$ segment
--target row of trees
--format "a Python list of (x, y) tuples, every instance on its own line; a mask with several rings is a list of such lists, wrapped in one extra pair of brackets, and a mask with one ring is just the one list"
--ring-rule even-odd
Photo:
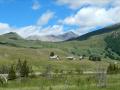
[(16, 65), (12, 64), (9, 69), (8, 75), (8, 79), (11, 80), (18, 78), (17, 77), (17, 76), (20, 77), (28, 77), (30, 72), (30, 68), (26, 60), (23, 61), (23, 62), (19, 59), (17, 64)]
[(110, 63), (107, 69), (107, 73), (110, 74), (115, 74), (120, 73), (120, 66), (119, 68), (117, 64)]
[(89, 60), (96, 61), (101, 61), (101, 57), (97, 55), (90, 55), (89, 58)]

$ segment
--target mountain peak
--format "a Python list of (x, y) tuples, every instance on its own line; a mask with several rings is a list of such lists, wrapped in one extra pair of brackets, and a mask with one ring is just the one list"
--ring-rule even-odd
[(6, 33), (2, 35), (8, 35), (6, 34), (11, 35), (17, 35), (17, 33), (15, 32), (8, 32), (10, 33)]
[(79, 36), (77, 34), (72, 31), (71, 31), (64, 33), (64, 35), (68, 35), (66, 34), (74, 36)]
[(6, 33), (2, 35), (0, 36), (2, 36), (9, 39), (13, 39), (17, 40), (18, 39), (22, 39), (21, 35), (20, 37), (16, 32), (8, 32), (10, 33)]
[(78, 37), (78, 35), (71, 31), (70, 32), (62, 33), (64, 34), (54, 35), (48, 35), (40, 36), (36, 35), (27, 37), (26, 39), (31, 40), (37, 40), (51, 42), (57, 42), (64, 41), (74, 38)]

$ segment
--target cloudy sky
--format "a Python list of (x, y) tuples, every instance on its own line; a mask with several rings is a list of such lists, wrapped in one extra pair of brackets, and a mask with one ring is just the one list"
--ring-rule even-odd
[(40, 35), (55, 34), (55, 35), (70, 31), (72, 31), (80, 35), (84, 34), (91, 31), (107, 26), (112, 24), (119, 23), (120, 21), (120, 0), (0, 0), (0, 34), (11, 32), (16, 32), (20, 35), (24, 37), (26, 37), (32, 35)]

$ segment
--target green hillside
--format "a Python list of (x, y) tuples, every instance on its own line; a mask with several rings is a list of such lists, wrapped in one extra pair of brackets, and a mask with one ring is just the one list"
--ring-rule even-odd
[(99, 29), (95, 31), (90, 32), (81, 36), (75, 39), (78, 40), (85, 40), (90, 38), (91, 37), (98, 35), (103, 35), (107, 36), (105, 35), (115, 31), (119, 31), (120, 29), (120, 24), (119, 23), (117, 24), (113, 24), (115, 25), (108, 26), (104, 28)]
[[(33, 72), (33, 77), (29, 77), (24, 79), (18, 77), (17, 79), (13, 80), (8, 80), (8, 82), (6, 86), (4, 86), (0, 87), (0, 90), (81, 90), (102, 90), (100, 89), (107, 90), (112, 90), (114, 89), (119, 90), (120, 86), (120, 74), (116, 74), (106, 75), (107, 79), (107, 87), (104, 87), (100, 88), (95, 85), (99, 82), (96, 81), (97, 75), (95, 72), (100, 69), (104, 70), (108, 70), (107, 69), (110, 63), (117, 63), (117, 66), (120, 67), (120, 62), (115, 60), (119, 60), (120, 46), (119, 47), (120, 41), (120, 30), (118, 26), (116, 27), (118, 28), (109, 29), (111, 30), (104, 28), (101, 34), (100, 30), (93, 32), (89, 35), (84, 37), (88, 37), (85, 39), (80, 39), (80, 37), (75, 40), (68, 41), (55, 43), (47, 42), (25, 40), (15, 33), (11, 33), (5, 34), (0, 36), (0, 70), (4, 70), (12, 65), (16, 65), (19, 59), (22, 61), (27, 60), (29, 66), (32, 67)], [(89, 58), (90, 55), (95, 55), (95, 54), (100, 56), (102, 60), (100, 61), (90, 61)], [(50, 52), (53, 52), (60, 57), (60, 60), (50, 60), (49, 58)], [(66, 57), (71, 55), (75, 56), (76, 60), (70, 60), (66, 59)], [(44, 74), (49, 69), (51, 73), (46, 76), (40, 74)], [(85, 54), (85, 58), (81, 60), (78, 57)], [(80, 36), (83, 37), (85, 36)], [(49, 77), (50, 74), (50, 79)]]
[[(26, 40), (22, 38), (18, 35), (17, 34), (12, 32), (7, 34), (1, 35), (0, 38), (0, 44), (2, 45), (18, 47), (23, 48), (41, 49), (55, 49), (60, 50), (66, 54), (64, 55), (68, 54), (66, 55), (76, 55), (74, 56), (84, 55), (88, 56), (92, 54), (97, 54), (102, 57), (104, 58), (106, 57), (110, 57), (110, 58), (112, 57), (107, 53), (112, 53), (112, 56), (115, 55), (118, 57), (119, 57), (119, 49), (115, 49), (117, 44), (117, 48), (119, 48), (119, 35), (118, 33), (116, 38), (113, 37), (116, 36), (111, 34), (114, 33), (120, 32), (120, 24), (116, 24), (114, 25), (107, 27), (104, 28), (99, 30), (88, 33), (73, 40), (61, 42), (54, 43), (48, 42), (42, 42), (37, 40), (35, 41), (30, 40)], [(111, 38), (113, 43), (115, 41), (114, 45), (111, 46)], [(113, 59), (120, 59), (118, 58), (112, 58)], [(117, 52), (116, 50), (117, 50), (118, 50)], [(110, 49), (112, 50), (109, 50)]]

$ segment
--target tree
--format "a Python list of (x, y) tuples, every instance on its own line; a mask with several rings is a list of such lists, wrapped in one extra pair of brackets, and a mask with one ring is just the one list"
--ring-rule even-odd
[(22, 64), (21, 60), (19, 59), (17, 63), (16, 68), (17, 73), (20, 73), (21, 68)]
[(20, 76), (23, 77), (28, 77), (29, 73), (29, 67), (26, 60), (22, 63), (20, 71)]
[(119, 69), (118, 65), (110, 63), (107, 69), (107, 73), (110, 74), (115, 74), (120, 72), (120, 67)]
[(89, 60), (96, 61), (101, 61), (101, 57), (97, 55), (90, 55), (89, 58)]
[(0, 68), (0, 72), (1, 74), (5, 74), (9, 72), (9, 67), (5, 65), (2, 65)]
[(8, 73), (8, 78), (9, 80), (13, 80), (16, 79), (16, 72), (14, 66), (15, 65), (11, 65), (11, 66)]
[(53, 51), (52, 53), (51, 51), (50, 56), (54, 56), (55, 55)]

